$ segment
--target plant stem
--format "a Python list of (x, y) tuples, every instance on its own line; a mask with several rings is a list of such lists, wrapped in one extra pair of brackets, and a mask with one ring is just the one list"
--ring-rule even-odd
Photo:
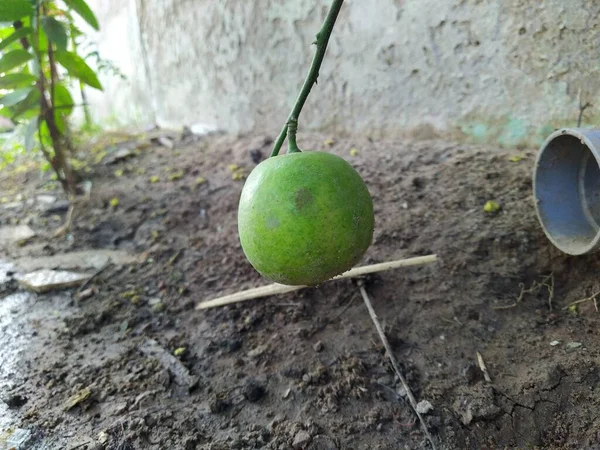
[(320, 67), (324, 58), (327, 46), (336, 21), (344, 0), (333, 0), (331, 7), (321, 29), (317, 35), (316, 42), (317, 49), (314, 56), (308, 73), (295, 104), (288, 118), (275, 143), (271, 156), (277, 156), (286, 137), (288, 134), (288, 140), (291, 136), (294, 142), (289, 142), (290, 146), (289, 151), (298, 151), (295, 141), (295, 129), (292, 133), (288, 133), (288, 129), (290, 121), (295, 121), (297, 123), (302, 109), (309, 95), (313, 85), (317, 83)]
[(297, 124), (297, 120), (293, 119), (289, 119), (287, 126), (288, 146), (288, 153), (292, 153), (301, 152), (297, 145), (296, 140)]

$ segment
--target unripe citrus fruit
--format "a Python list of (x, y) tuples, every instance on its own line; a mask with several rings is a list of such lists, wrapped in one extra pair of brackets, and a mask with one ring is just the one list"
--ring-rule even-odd
[(353, 267), (364, 254), (371, 243), (374, 225), (373, 203), (367, 187), (360, 176), (348, 162), (338, 156), (323, 152), (296, 152), (269, 158), (258, 165), (250, 174), (242, 190), (238, 213), (238, 228), (241, 244), (245, 254), (255, 269), (265, 277), (276, 282), (289, 285), (317, 285)]

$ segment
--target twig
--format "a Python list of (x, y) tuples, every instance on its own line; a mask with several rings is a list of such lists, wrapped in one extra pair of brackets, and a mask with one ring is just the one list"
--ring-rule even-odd
[(480, 352), (476, 352), (477, 359), (479, 367), (483, 374), (486, 382), (491, 383), (492, 381), (488, 371), (486, 365)]
[(511, 309), (517, 306), (523, 299), (526, 294), (534, 294), (538, 292), (542, 287), (546, 287), (549, 295), (548, 300), (549, 311), (553, 311), (553, 305), (552, 303), (554, 295), (554, 278), (553, 273), (551, 273), (544, 277), (541, 282), (536, 281), (534, 280), (532, 284), (529, 288), (525, 288), (524, 283), (519, 283), (520, 291), (519, 295), (515, 302), (507, 305), (496, 306), (492, 306), (491, 309), (498, 310), (504, 310)]
[(321, 29), (317, 35), (315, 43), (316, 43), (317, 49), (313, 59), (308, 73), (292, 111), (289, 116), (274, 145), (271, 156), (277, 156), (282, 145), (288, 133), (288, 124), (292, 121), (297, 122), (301, 111), (309, 95), (313, 85), (317, 83), (320, 68), (325, 55), (326, 49), (338, 15), (344, 0), (333, 0), (331, 7)]
[[(308, 287), (309, 286), (289, 286), (276, 283), (269, 285), (258, 287), (199, 303), (195, 309), (200, 310), (212, 308), (249, 300), (263, 297), (291, 292)], [(429, 264), (437, 261), (436, 255), (423, 256), (359, 267), (353, 269), (345, 273), (332, 278), (330, 281), (348, 278), (353, 278), (372, 273), (403, 267), (422, 265)]]
[(106, 264), (95, 273), (79, 288), (77, 292), (78, 294), (82, 292), (90, 283), (107, 269), (111, 266), (114, 265), (109, 260)]
[(579, 112), (577, 124), (577, 127), (580, 127), (582, 122), (582, 121), (584, 110), (593, 105), (590, 102), (582, 103), (582, 91), (580, 88), (578, 92), (579, 102)]
[(417, 409), (417, 403), (412, 392), (400, 370), (399, 365), (393, 353), (390, 345), (387, 339), (364, 286), (364, 282), (360, 279), (358, 284), (360, 292), (381, 340), (392, 365), (394, 371), (400, 380), (409, 400), (411, 406), (418, 418), (421, 424), (425, 434), (431, 445), (434, 450), (436, 448), (434, 440), (430, 434), (425, 421)]
[(596, 300), (596, 296), (600, 295), (600, 291), (592, 295), (592, 296), (581, 299), (573, 302), (562, 308), (562, 310), (567, 310), (572, 307), (577, 305), (583, 303), (590, 301), (594, 301), (597, 312), (598, 310)]

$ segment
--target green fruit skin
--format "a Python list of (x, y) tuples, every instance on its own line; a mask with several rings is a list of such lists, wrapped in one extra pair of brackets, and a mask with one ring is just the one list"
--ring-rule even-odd
[(246, 256), (254, 268), (263, 276), (281, 284), (315, 286), (353, 267), (361, 258), (371, 244), (374, 226), (373, 202), (365, 183), (351, 165), (338, 156), (324, 152), (298, 152), (271, 157), (262, 162), (251, 172), (242, 190), (238, 212), (238, 228), (241, 245)]

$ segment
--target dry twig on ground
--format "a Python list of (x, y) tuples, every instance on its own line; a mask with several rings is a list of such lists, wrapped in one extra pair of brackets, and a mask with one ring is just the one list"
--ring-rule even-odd
[[(263, 297), (291, 292), (308, 287), (306, 286), (288, 286), (275, 283), (239, 292), (207, 301), (202, 302), (196, 306), (196, 310), (207, 309)], [(348, 278), (354, 278), (372, 273), (384, 271), (402, 267), (415, 266), (429, 264), (437, 261), (437, 255), (423, 256), (405, 259), (359, 267), (354, 268), (347, 272), (333, 278), (329, 281)]]
[(405, 378), (400, 370), (399, 365), (393, 353), (390, 345), (388, 341), (367, 293), (362, 280), (359, 280), (358, 284), (362, 297), (381, 340), (392, 365), (394, 371), (400, 380), (409, 400), (410, 405), (419, 419), (425, 434), (433, 449), (435, 450), (436, 446), (432, 436), (429, 432), (427, 425), (424, 419), (417, 409), (417, 403)]

